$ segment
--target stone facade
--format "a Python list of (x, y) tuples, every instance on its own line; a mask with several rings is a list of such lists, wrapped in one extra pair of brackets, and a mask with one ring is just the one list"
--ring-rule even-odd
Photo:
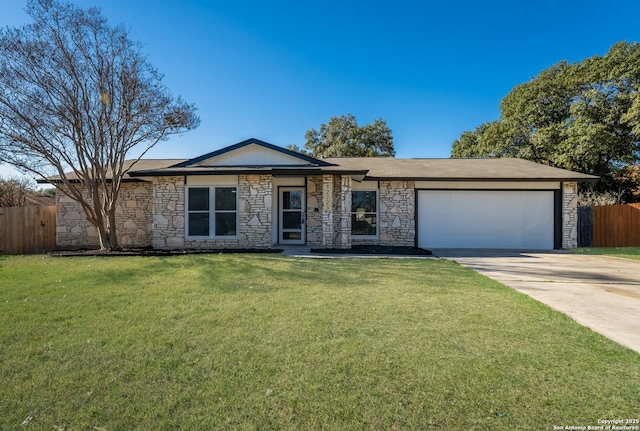
[(240, 175), (238, 188), (239, 198), (238, 231), (239, 229), (239, 246), (242, 248), (270, 248), (272, 244), (272, 229), (273, 223), (272, 208), (272, 175)]
[(124, 183), (122, 188), (116, 209), (117, 231), (119, 244), (124, 247), (146, 247), (151, 245), (152, 241), (152, 217), (153, 213), (152, 188), (152, 184), (148, 182), (141, 183)]
[(87, 247), (91, 248), (99, 246), (98, 233), (96, 229), (86, 218), (86, 216), (80, 204), (73, 199), (57, 191), (56, 198), (56, 243), (58, 247)]
[(338, 202), (335, 209), (339, 211), (339, 221), (337, 225), (337, 231), (335, 234), (335, 244), (336, 248), (346, 249), (351, 248), (352, 244), (351, 227), (351, 211), (352, 201), (351, 197), (352, 187), (352, 177), (344, 175), (335, 179), (337, 180), (338, 198)]
[(321, 176), (313, 176), (307, 178), (307, 192), (306, 227), (307, 229), (306, 234), (307, 245), (314, 247), (321, 247), (323, 244), (323, 228), (322, 197), (322, 188), (323, 180)]
[(391, 246), (403, 246), (407, 247), (415, 245), (415, 181), (379, 181), (378, 212), (378, 230), (379, 232), (378, 239), (357, 239), (357, 237), (352, 237), (353, 244), (371, 244)]
[(562, 183), (562, 248), (574, 248), (578, 247), (577, 234), (578, 217), (577, 214), (578, 201), (577, 192), (577, 183), (573, 182)]
[[(123, 247), (147, 247), (151, 245), (152, 220), (153, 209), (152, 194), (152, 184), (148, 182), (121, 183), (122, 185), (116, 207), (116, 231), (119, 243)], [(100, 246), (97, 229), (88, 221), (83, 210), (78, 202), (58, 192), (56, 200), (57, 204), (57, 218), (56, 239), (58, 247), (70, 247), (77, 248), (86, 247), (91, 248)]]
[[(184, 176), (155, 177), (152, 182), (135, 182), (123, 184), (117, 209), (117, 229), (120, 245), (126, 247), (143, 247), (152, 246), (158, 249), (207, 249), (230, 248), (264, 249), (273, 247), (276, 222), (274, 212), (274, 186), (272, 175), (239, 175), (237, 181), (238, 203), (237, 236), (229, 239), (190, 239), (186, 237), (185, 222), (185, 199), (186, 185)], [(415, 204), (416, 194), (414, 181), (378, 181), (378, 239), (360, 239), (351, 235), (351, 194), (353, 185), (351, 177), (325, 174), (306, 177), (306, 244), (312, 247), (339, 248), (349, 248), (353, 245), (368, 244), (403, 246), (414, 246), (416, 237)], [(57, 201), (57, 244), (62, 247), (98, 247), (97, 231), (87, 220), (79, 204), (70, 198), (58, 194)], [(577, 246), (577, 186), (575, 182), (562, 183), (562, 248), (572, 248)]]
[(336, 196), (334, 191), (336, 187), (333, 175), (322, 175), (322, 246), (325, 248), (335, 248), (335, 237), (336, 233), (334, 224), (336, 208), (335, 206)]
[[(314, 246), (319, 246), (325, 248), (339, 248), (344, 249), (351, 248), (351, 177), (343, 176), (324, 175), (321, 177), (307, 182), (308, 203), (307, 208), (307, 244)], [(316, 204), (320, 204), (320, 210), (316, 211)]]
[(239, 175), (237, 187), (238, 197), (238, 223), (237, 227), (238, 235), (232, 238), (192, 239), (186, 237), (185, 220), (185, 188), (184, 177), (159, 177), (154, 180), (154, 205), (156, 210), (153, 219), (153, 247), (160, 249), (179, 249), (270, 248), (272, 244), (272, 180), (270, 175)]
[(163, 176), (161, 177), (155, 177), (153, 183), (153, 198), (154, 208), (152, 233), (153, 231), (153, 247), (157, 249), (179, 249), (185, 247), (185, 179), (181, 176)]

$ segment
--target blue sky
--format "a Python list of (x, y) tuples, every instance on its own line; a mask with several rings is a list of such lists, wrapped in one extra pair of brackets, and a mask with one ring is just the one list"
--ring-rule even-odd
[[(165, 76), (164, 82), (173, 93), (196, 105), (202, 122), (198, 129), (158, 145), (147, 157), (160, 158), (194, 157), (254, 137), (277, 145), (304, 144), (304, 133), (337, 115), (352, 113), (361, 125), (382, 117), (392, 130), (398, 157), (449, 157), (452, 142), (464, 131), (498, 117), (500, 101), (514, 85), (525, 82), (546, 68), (564, 59), (573, 62), (598, 54), (603, 55), (615, 41), (640, 41), (640, 2), (615, 0), (603, 1), (521, 0), (499, 1), (357, 1), (311, 0), (307, 1), (125, 0), (74, 0), (75, 5), (99, 7), (112, 24), (124, 24), (131, 29), (131, 37), (143, 43), (148, 58)], [(23, 11), (27, 0), (3, 0), (0, 4), (0, 26), (19, 26), (30, 19)], [(0, 166), (0, 175), (8, 171)]]

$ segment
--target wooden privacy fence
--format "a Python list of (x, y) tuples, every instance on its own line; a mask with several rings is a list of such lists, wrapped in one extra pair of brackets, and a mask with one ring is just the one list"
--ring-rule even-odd
[(630, 204), (587, 207), (580, 207), (578, 210), (578, 245), (584, 247), (633, 247), (640, 246), (640, 203)]
[(54, 250), (56, 246), (56, 206), (28, 206), (26, 207), (0, 207), (0, 254), (37, 254)]

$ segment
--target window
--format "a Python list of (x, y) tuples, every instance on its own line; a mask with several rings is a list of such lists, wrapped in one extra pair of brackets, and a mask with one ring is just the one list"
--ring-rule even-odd
[(209, 236), (210, 214), (210, 203), (209, 188), (189, 188), (188, 191), (188, 236)]
[(352, 236), (377, 236), (377, 191), (352, 191), (351, 224), (351, 232)]
[(215, 212), (215, 236), (236, 236), (237, 227), (236, 224), (237, 216), (236, 209), (237, 207), (236, 202), (236, 187), (219, 187), (214, 189)]
[(237, 234), (237, 191), (236, 187), (189, 187), (187, 197), (188, 201), (187, 208), (187, 236), (194, 237), (235, 237)]

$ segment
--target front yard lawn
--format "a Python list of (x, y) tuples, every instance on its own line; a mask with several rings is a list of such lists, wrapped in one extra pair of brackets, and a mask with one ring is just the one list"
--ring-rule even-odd
[(555, 426), (596, 426), (599, 419), (637, 418), (640, 401), (640, 356), (521, 294), (449, 261), (394, 259), (295, 259), (277, 255), (225, 254), (160, 257), (60, 258), (42, 257), (0, 257), (0, 429), (31, 430), (351, 430), (472, 430), (551, 429)]
[(607, 255), (611, 256), (628, 258), (633, 259), (640, 259), (640, 247), (594, 247), (592, 248), (582, 247), (571, 250), (577, 253), (597, 255)]

